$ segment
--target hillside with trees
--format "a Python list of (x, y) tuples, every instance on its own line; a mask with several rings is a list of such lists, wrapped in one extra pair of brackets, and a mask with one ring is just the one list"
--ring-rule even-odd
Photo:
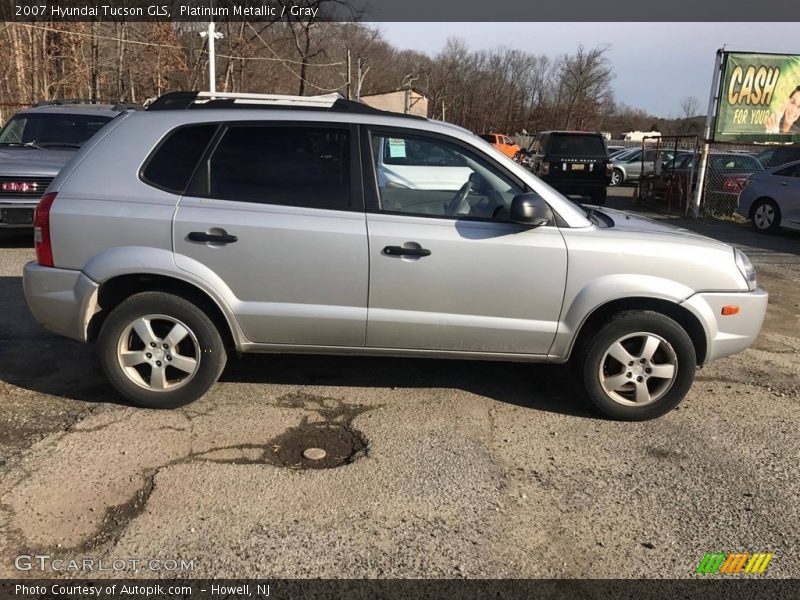
[[(222, 21), (215, 26), (222, 36), (217, 42), (217, 90), (310, 95), (336, 91), (349, 97), (412, 88), (430, 98), (430, 117), (447, 120), (475, 131), (532, 132), (548, 129), (585, 129), (618, 132), (655, 126), (664, 133), (695, 133), (696, 114), (685, 114), (682, 118), (662, 120), (616, 100), (613, 89), (614, 74), (607, 47), (587, 48), (578, 46), (573, 53), (555, 56), (529, 53), (506, 47), (472, 51), (463, 39), (451, 38), (435, 56), (396, 47), (384, 39), (378, 27), (357, 23), (295, 22), (288, 21), (255, 23)], [(0, 65), (0, 121), (17, 109), (42, 100), (73, 98), (142, 103), (167, 91), (207, 89), (208, 55), (205, 39), (198, 34), (204, 27), (198, 23), (0, 23), (0, 54), (6, 58)], [(696, 100), (686, 106), (696, 110)]]

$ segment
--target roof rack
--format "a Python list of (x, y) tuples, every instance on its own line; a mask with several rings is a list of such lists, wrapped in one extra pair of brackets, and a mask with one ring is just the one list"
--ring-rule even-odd
[(346, 99), (337, 93), (313, 96), (299, 96), (272, 94), (237, 93), (185, 91), (165, 93), (147, 106), (147, 111), (232, 108), (245, 109), (294, 109), (373, 114), (421, 119), (425, 118), (413, 115), (408, 115), (375, 109), (361, 102)]

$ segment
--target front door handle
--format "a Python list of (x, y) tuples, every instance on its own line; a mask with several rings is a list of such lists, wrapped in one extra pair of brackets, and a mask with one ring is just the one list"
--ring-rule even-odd
[(780, 184), (778, 185), (784, 186), (788, 186), (788, 183), (786, 181), (782, 181), (778, 183)]
[(213, 242), (211, 243), (224, 243), (222, 244), (233, 243), (239, 240), (237, 236), (225, 233), (221, 234), (213, 234), (205, 232), (190, 232), (187, 236), (188, 241), (203, 243)]
[(383, 254), (390, 256), (402, 256), (425, 257), (431, 255), (431, 251), (423, 248), (408, 248), (400, 246), (388, 246), (383, 249)]

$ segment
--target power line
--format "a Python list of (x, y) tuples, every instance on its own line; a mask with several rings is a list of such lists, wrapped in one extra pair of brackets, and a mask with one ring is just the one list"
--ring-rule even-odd
[[(297, 77), (299, 79), (317, 90), (325, 92), (337, 92), (347, 85), (346, 83), (336, 88), (323, 88), (307, 80), (289, 66), (285, 60), (281, 59), (275, 51), (271, 47), (252, 26), (248, 21), (248, 26), (267, 49), (280, 59), (285, 68)], [(310, 64), (308, 63), (298, 63), (301, 64)], [(340, 62), (339, 64), (344, 64)]]
[[(43, 26), (21, 23), (15, 23), (18, 25), (30, 28), (62, 34), (100, 39), (110, 41), (114, 41), (146, 46), (174, 49), (186, 51), (187, 47), (176, 45), (141, 41), (104, 35), (72, 31)], [(344, 61), (325, 63), (307, 63), (286, 58), (281, 57), (274, 52), (256, 32), (256, 34), (267, 47), (276, 57), (246, 57), (217, 53), (217, 56), (233, 60), (254, 61), (266, 61), (296, 64), (317, 67), (339, 66), (345, 64)], [(198, 49), (199, 53), (208, 54), (206, 49)], [(308, 84), (314, 86), (309, 81)]]

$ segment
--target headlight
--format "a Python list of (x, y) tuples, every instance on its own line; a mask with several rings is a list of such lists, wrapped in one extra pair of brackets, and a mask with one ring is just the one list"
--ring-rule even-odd
[(734, 247), (735, 261), (737, 266), (747, 283), (749, 290), (754, 290), (757, 286), (757, 278), (755, 269), (752, 263), (746, 254)]

